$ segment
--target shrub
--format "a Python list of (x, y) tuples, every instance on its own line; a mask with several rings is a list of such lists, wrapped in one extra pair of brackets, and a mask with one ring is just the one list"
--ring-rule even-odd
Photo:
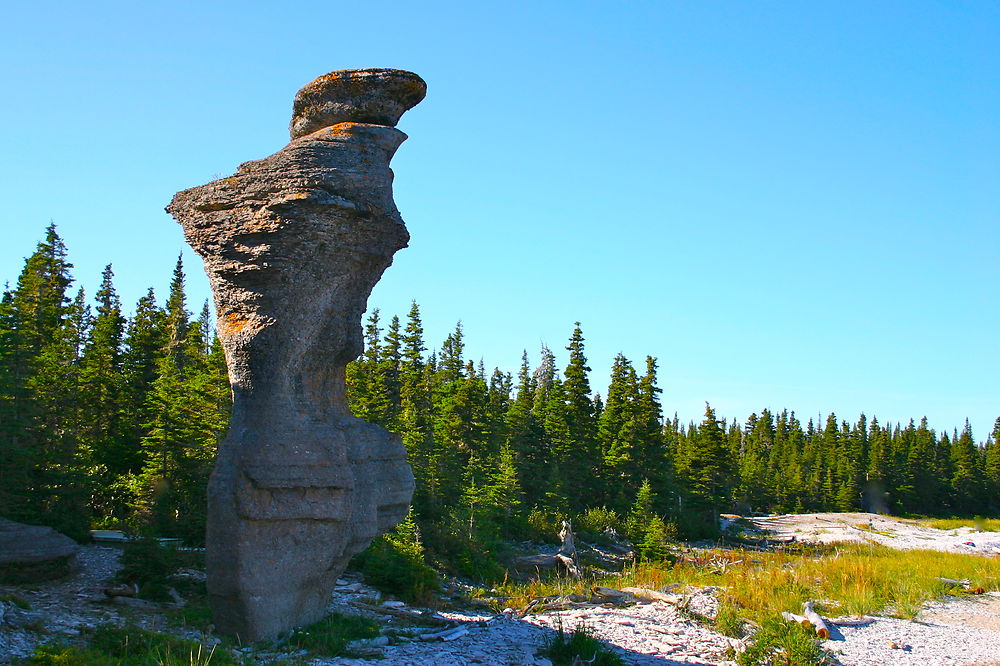
[(11, 594), (9, 595), (0, 595), (0, 603), (9, 603), (23, 610), (30, 610), (30, 605), (28, 601), (17, 595)]
[(380, 625), (373, 620), (355, 615), (334, 613), (319, 622), (294, 630), (288, 641), (288, 645), (299, 650), (306, 650), (315, 655), (331, 657), (340, 655), (348, 642), (361, 639), (373, 638), (379, 635)]
[(676, 526), (680, 536), (686, 540), (715, 539), (720, 535), (717, 512), (710, 510), (685, 510), (674, 515), (672, 519)]
[(437, 586), (438, 580), (436, 572), (426, 564), (420, 534), (411, 512), (394, 530), (376, 539), (371, 546), (355, 558), (354, 563), (362, 572), (367, 583), (384, 592), (390, 593), (411, 601), (423, 601)]
[(779, 618), (770, 618), (764, 622), (745, 651), (737, 656), (737, 662), (742, 666), (760, 666), (764, 665), (779, 666), (812, 666), (825, 663), (827, 654), (818, 644), (813, 633), (794, 623), (785, 622)]
[(146, 599), (161, 601), (170, 601), (168, 576), (183, 567), (202, 567), (202, 554), (191, 551), (181, 551), (172, 546), (163, 546), (151, 539), (126, 542), (121, 559), (122, 568), (115, 579), (121, 582), (138, 585), (140, 589), (139, 596)]
[(533, 507), (529, 513), (527, 519), (530, 539), (537, 541), (555, 543), (559, 543), (559, 535), (562, 519), (559, 514), (555, 512)]
[(640, 557), (647, 561), (668, 561), (673, 559), (670, 548), (670, 542), (677, 540), (677, 528), (671, 523), (665, 523), (659, 516), (653, 516), (645, 528), (642, 540), (639, 546)]
[(721, 634), (735, 638), (742, 638), (744, 634), (744, 622), (736, 606), (730, 603), (722, 603), (719, 608), (714, 621), (714, 625), (717, 631)]
[(585, 533), (592, 539), (603, 534), (606, 529), (610, 528), (620, 533), (622, 530), (622, 523), (621, 519), (615, 511), (602, 506), (589, 509), (582, 515), (578, 516), (574, 524), (575, 529), (581, 533)]
[(594, 636), (586, 626), (582, 625), (578, 626), (568, 635), (560, 624), (555, 636), (548, 642), (543, 651), (544, 655), (552, 662), (553, 666), (571, 666), (582, 662), (596, 666), (619, 666), (624, 663), (620, 657)]

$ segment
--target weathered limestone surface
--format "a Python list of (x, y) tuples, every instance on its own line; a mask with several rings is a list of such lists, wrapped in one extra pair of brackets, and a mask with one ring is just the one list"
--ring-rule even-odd
[(337, 578), (351, 557), (406, 516), (414, 481), (400, 439), (384, 429), (351, 416), (345, 403), (344, 366), (362, 352), (361, 317), (371, 290), (409, 236), (392, 199), (390, 159), (407, 136), (394, 127), (402, 113), (423, 99), (426, 84), (416, 74), (390, 69), (332, 71), (304, 87), (295, 98), (289, 145), (268, 158), (243, 164), (234, 176), (178, 193), (166, 209), (182, 224), (187, 241), (202, 256), (213, 292), (234, 395), (232, 422), (210, 481), (207, 544), (208, 588), (217, 629), (251, 642), (322, 618)]

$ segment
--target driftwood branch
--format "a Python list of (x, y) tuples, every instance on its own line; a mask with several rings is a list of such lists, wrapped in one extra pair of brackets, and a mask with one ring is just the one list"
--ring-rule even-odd
[[(646, 601), (658, 601), (666, 603), (676, 603), (682, 598), (678, 595), (667, 594), (666, 592), (640, 587), (625, 587), (620, 591), (630, 594), (639, 599)], [(679, 585), (675, 584), (668, 587), (667, 590), (676, 589)]]
[(816, 633), (821, 639), (827, 639), (830, 635), (830, 631), (822, 617), (813, 610), (813, 601), (808, 601), (803, 604), (803, 616), (815, 627)]
[(452, 625), (454, 622), (445, 618), (429, 613), (425, 613), (383, 606), (376, 606), (356, 601), (350, 603), (355, 607), (378, 613), (397, 617), (419, 623), (441, 626)]
[(846, 626), (857, 627), (869, 625), (875, 621), (875, 618), (865, 616), (860, 617), (849, 617), (832, 619), (828, 619), (829, 624), (832, 624), (838, 626)]
[(804, 616), (788, 612), (782, 612), (781, 615), (787, 621), (796, 624), (798, 624), (804, 628), (811, 629), (813, 624)]
[(557, 552), (556, 557), (566, 570), (569, 575), (573, 577), (578, 578), (582, 576), (582, 572), (579, 566), (579, 560), (574, 541), (574, 536), (570, 522), (564, 520), (561, 524), (561, 529), (559, 534), (561, 542), (560, 548)]

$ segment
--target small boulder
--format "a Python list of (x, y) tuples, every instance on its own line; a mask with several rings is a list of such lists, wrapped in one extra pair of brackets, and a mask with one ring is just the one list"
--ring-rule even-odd
[(55, 579), (64, 576), (74, 570), (79, 546), (71, 539), (48, 527), (28, 525), (0, 518), (0, 582), (11, 583), (24, 583)]

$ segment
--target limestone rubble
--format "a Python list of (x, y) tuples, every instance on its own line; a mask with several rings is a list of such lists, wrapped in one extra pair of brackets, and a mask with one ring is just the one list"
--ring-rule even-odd
[(226, 353), (234, 401), (231, 425), (209, 484), (207, 547), (208, 588), (217, 629), (249, 641), (265, 639), (323, 616), (336, 580), (351, 557), (406, 516), (414, 481), (399, 437), (350, 415), (345, 399), (344, 367), (362, 351), (361, 319), (371, 290), (409, 237), (393, 199), (390, 159), (407, 136), (394, 127), (401, 114), (424, 98), (426, 84), (415, 74), (390, 68), (334, 71), (303, 87), (295, 98), (289, 145), (269, 157), (241, 165), (235, 175), (178, 193), (166, 209), (181, 223), (187, 241), (204, 260), (218, 314), (218, 333)]

